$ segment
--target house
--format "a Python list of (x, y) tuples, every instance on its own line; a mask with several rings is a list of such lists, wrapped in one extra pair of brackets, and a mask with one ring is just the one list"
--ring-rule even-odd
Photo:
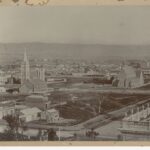
[(1, 120), (0, 118), (0, 133), (1, 133), (5, 132), (8, 128), (8, 124), (6, 120)]
[(31, 107), (33, 108), (28, 108), (21, 110), (20, 111), (19, 119), (24, 120), (26, 122), (34, 121), (35, 120), (39, 120), (40, 119), (40, 115), (42, 111), (39, 109), (35, 107)]
[(1, 86), (0, 87), (0, 93), (6, 93), (7, 89), (5, 87)]
[(15, 107), (13, 106), (1, 106), (0, 109), (0, 119), (4, 119), (2, 118), (8, 115), (12, 115), (15, 114)]
[(41, 119), (45, 120), (49, 123), (56, 123), (59, 119), (59, 111), (55, 109), (48, 109), (50, 110), (43, 111), (41, 114)]
[[(18, 84), (5, 84), (3, 87), (5, 88), (7, 93), (11, 93), (14, 94), (19, 93), (19, 91), (20, 85)], [(2, 87), (2, 86), (1, 85), (1, 87)]]
[(0, 70), (0, 85), (5, 85), (5, 84), (10, 76), (11, 75), (6, 74), (4, 71)]

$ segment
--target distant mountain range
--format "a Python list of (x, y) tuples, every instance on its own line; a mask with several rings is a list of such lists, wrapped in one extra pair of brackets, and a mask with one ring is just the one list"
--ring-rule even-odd
[(18, 58), (22, 59), (24, 50), (26, 49), (29, 57), (32, 58), (41, 58), (54, 59), (58, 58), (59, 59), (80, 59), (97, 60), (114, 59), (133, 58), (137, 58), (150, 57), (150, 45), (110, 45), (90, 44), (60, 44), (56, 43), (50, 44), (52, 43), (45, 43), (35, 42), (33, 43), (0, 43), (0, 59), (1, 61), (5, 61)]

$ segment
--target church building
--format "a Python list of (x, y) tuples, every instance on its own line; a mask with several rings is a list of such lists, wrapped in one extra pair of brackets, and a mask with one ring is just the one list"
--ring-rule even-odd
[(140, 71), (135, 70), (133, 67), (126, 65), (121, 69), (121, 70), (118, 76), (118, 87), (123, 88), (133, 88), (142, 87), (140, 86), (144, 85), (144, 80), (143, 73)]
[[(44, 68), (40, 68), (36, 69), (31, 72), (30, 69), (29, 61), (27, 55), (26, 50), (24, 53), (24, 57), (23, 61), (21, 65), (21, 86), (19, 91), (21, 92), (19, 93), (47, 93), (48, 91), (47, 85), (45, 81), (45, 70)], [(34, 71), (34, 75), (33, 73)]]

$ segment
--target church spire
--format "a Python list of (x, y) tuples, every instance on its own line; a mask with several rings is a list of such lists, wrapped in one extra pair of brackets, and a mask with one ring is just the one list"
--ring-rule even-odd
[(24, 52), (24, 57), (21, 67), (21, 83), (23, 84), (26, 80), (30, 80), (30, 70), (29, 61), (27, 55), (26, 48)]
[(24, 55), (24, 62), (28, 62), (27, 53), (25, 48)]

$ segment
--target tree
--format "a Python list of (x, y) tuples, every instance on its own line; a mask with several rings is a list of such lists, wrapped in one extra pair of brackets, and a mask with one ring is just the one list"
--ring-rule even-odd
[(38, 140), (42, 141), (41, 140), (42, 134), (42, 130), (40, 129), (38, 129), (38, 133), (37, 136)]
[(48, 141), (54, 141), (58, 140), (58, 138), (56, 134), (56, 131), (52, 128), (48, 130)]
[(123, 136), (119, 134), (117, 137), (118, 139), (118, 141), (122, 141), (123, 140)]
[(11, 0), (15, 3), (19, 2), (19, 0)]
[(18, 140), (18, 136), (19, 122), (19, 118), (15, 116), (11, 115), (8, 115), (3, 118), (3, 119), (7, 121), (8, 125), (8, 130), (5, 130), (5, 132), (8, 136), (8, 139), (10, 134), (11, 136), (10, 140), (12, 137), (12, 140)]
[(86, 132), (86, 136), (94, 140), (95, 140), (96, 136), (99, 135), (97, 132), (95, 132), (93, 128), (91, 130)]
[(111, 83), (112, 83), (115, 78), (114, 77), (113, 75), (110, 79)]
[(24, 140), (24, 131), (25, 131), (29, 128), (25, 125), (25, 121), (24, 120), (20, 120), (20, 124), (21, 130), (22, 140)]
[(16, 136), (15, 135), (12, 131), (13, 130), (8, 130), (10, 129), (6, 130), (5, 129), (4, 133), (1, 133), (0, 138), (1, 141), (15, 141), (16, 140)]
[(74, 133), (74, 139), (77, 140), (77, 135), (78, 134)]

